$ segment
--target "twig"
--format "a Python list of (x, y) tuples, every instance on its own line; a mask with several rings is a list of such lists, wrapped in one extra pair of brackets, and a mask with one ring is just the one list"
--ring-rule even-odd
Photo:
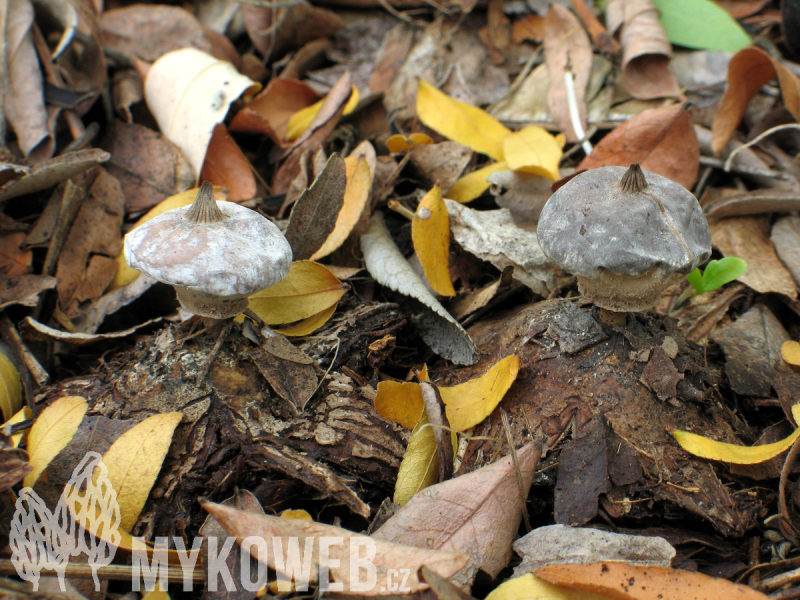
[[(131, 580), (134, 572), (132, 565), (105, 565), (96, 567), (98, 578), (110, 580)], [(93, 579), (92, 565), (85, 563), (71, 563), (66, 565), (64, 572), (67, 578), (88, 579)], [(169, 582), (181, 582), (184, 578), (184, 569), (177, 567), (166, 567), (166, 574)], [(8, 576), (17, 574), (16, 568), (10, 559), (0, 559), (0, 575)], [(205, 582), (205, 575), (202, 569), (193, 569), (190, 574), (193, 582)], [(40, 571), (42, 576), (55, 576), (59, 574), (53, 566), (45, 564)]]
[(768, 129), (752, 140), (733, 150), (725, 162), (724, 167), (725, 172), (730, 170), (730, 166), (735, 156), (740, 152), (758, 143), (774, 133), (784, 130), (791, 129), (800, 130), (800, 124), (784, 124), (786, 125), (781, 125)]
[(518, 484), (521, 497), (522, 516), (527, 532), (533, 531), (531, 526), (526, 507), (527, 494), (515, 447), (508, 414), (505, 410), (500, 409), (502, 421), (507, 443), (508, 443)]

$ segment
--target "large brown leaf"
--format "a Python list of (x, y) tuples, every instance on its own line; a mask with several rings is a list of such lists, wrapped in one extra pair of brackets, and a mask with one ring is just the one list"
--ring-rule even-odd
[[(278, 542), (285, 550), (286, 542), (296, 540), (300, 549), (312, 548), (312, 555), (309, 582), (317, 581), (319, 574), (317, 566), (328, 567), (332, 581), (343, 584), (343, 592), (354, 591), (363, 596), (379, 596), (397, 593), (384, 584), (392, 581), (391, 570), (394, 574), (408, 572), (404, 593), (415, 593), (427, 589), (428, 585), (419, 580), (417, 573), (422, 566), (427, 566), (444, 577), (452, 577), (468, 564), (468, 555), (442, 550), (406, 546), (354, 533), (341, 528), (304, 520), (282, 518), (248, 512), (201, 500), (201, 505), (241, 544), (245, 538), (260, 538), (267, 542), (268, 550), (266, 560), (270, 567), (280, 571), (283, 566), (276, 563), (272, 545)], [(350, 563), (371, 547), (375, 549), (375, 554), (370, 559), (376, 570), (376, 583), (371, 587), (363, 590), (364, 582), (355, 580), (351, 577), (365, 577), (357, 563)], [(321, 563), (320, 557), (323, 540), (336, 542), (329, 546), (327, 565)], [(258, 555), (258, 546), (250, 545), (249, 550), (254, 557)]]
[(698, 176), (700, 149), (689, 114), (683, 105), (677, 104), (669, 107), (645, 110), (614, 130), (600, 141), (594, 148), (593, 152), (581, 162), (578, 169), (590, 169), (603, 166), (621, 166), (626, 167), (638, 162), (643, 169), (665, 176), (683, 185), (691, 190)]
[(468, 569), (454, 577), (454, 582), (463, 586), (469, 586), (480, 569), (495, 577), (507, 564), (511, 556), (511, 543), (516, 537), (525, 501), (540, 454), (539, 446), (530, 443), (518, 451), (517, 455), (523, 480), (524, 496), (521, 492), (511, 455), (473, 472), (427, 488), (413, 497), (372, 536), (377, 539), (422, 547), (462, 552), (471, 555)]

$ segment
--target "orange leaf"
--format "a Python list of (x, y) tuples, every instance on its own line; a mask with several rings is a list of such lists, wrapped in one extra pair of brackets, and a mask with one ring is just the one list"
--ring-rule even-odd
[(253, 198), (256, 193), (256, 181), (248, 161), (239, 147), (229, 134), (224, 124), (220, 123), (215, 126), (206, 154), (200, 176), (200, 181), (208, 181), (215, 185), (229, 189), (228, 201), (237, 202)]
[(699, 167), (699, 146), (689, 114), (685, 109), (685, 105), (678, 104), (668, 107), (645, 110), (615, 129), (601, 140), (594, 148), (593, 152), (580, 163), (578, 169), (591, 169), (603, 166), (622, 166), (627, 168), (634, 163), (639, 163), (642, 169), (656, 173), (676, 181), (691, 190), (697, 178)]
[(538, 577), (552, 584), (597, 593), (615, 600), (685, 600), (690, 598), (696, 600), (766, 600), (767, 596), (748, 587), (699, 573), (652, 566), (636, 566), (620, 562), (602, 562), (591, 564), (549, 564), (533, 573)]
[(712, 149), (717, 156), (727, 143), (739, 124), (751, 99), (758, 93), (762, 86), (777, 76), (779, 79), (784, 105), (796, 119), (800, 121), (800, 79), (779, 61), (774, 59), (760, 48), (750, 47), (738, 51), (729, 62), (727, 75), (728, 85), (719, 106), (712, 125)]

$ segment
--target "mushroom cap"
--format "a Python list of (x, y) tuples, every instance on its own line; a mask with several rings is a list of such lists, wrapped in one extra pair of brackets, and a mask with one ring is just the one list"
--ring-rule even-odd
[[(709, 258), (711, 253), (711, 237), (708, 223), (696, 198), (681, 185), (665, 177), (649, 172), (643, 172), (646, 183), (640, 190), (623, 189), (622, 181), (629, 168), (610, 166), (591, 170), (577, 176), (556, 191), (547, 202), (541, 213), (537, 233), (542, 250), (555, 263), (575, 275), (598, 280), (605, 271), (635, 277), (657, 270), (665, 281), (674, 273), (689, 273)], [(632, 174), (642, 176), (637, 164), (631, 167)]]
[(231, 202), (221, 202), (216, 205), (226, 217), (221, 221), (198, 224), (192, 222), (188, 216), (191, 206), (173, 209), (129, 232), (124, 238), (124, 256), (130, 266), (164, 283), (223, 298), (243, 298), (281, 281), (288, 273), (292, 259), (291, 246), (277, 227), (259, 213)]

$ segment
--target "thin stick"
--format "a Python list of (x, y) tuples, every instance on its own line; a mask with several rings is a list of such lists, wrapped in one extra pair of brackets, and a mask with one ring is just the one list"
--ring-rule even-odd
[(507, 442), (509, 446), (514, 468), (521, 497), (522, 516), (527, 532), (533, 531), (532, 530), (526, 507), (527, 495), (514, 443), (508, 415), (505, 411), (501, 409), (501, 414), (503, 426), (505, 433)]
[(725, 162), (724, 167), (725, 172), (730, 170), (730, 166), (735, 156), (740, 152), (758, 143), (772, 134), (783, 130), (792, 129), (800, 129), (800, 124), (784, 124), (786, 125), (781, 125), (768, 129), (752, 140), (733, 150)]
[[(133, 573), (133, 568), (129, 565), (103, 565), (96, 568), (97, 575), (100, 579), (115, 580), (131, 580)], [(93, 579), (92, 566), (87, 563), (71, 563), (66, 565), (65, 570), (66, 577), (80, 579)], [(0, 576), (17, 575), (16, 568), (10, 559), (0, 559)], [(167, 577), (170, 582), (183, 582), (184, 574), (183, 569), (178, 567), (167, 567)], [(41, 570), (41, 576), (58, 576), (55, 565), (44, 564)], [(193, 569), (190, 574), (193, 582), (205, 582), (205, 575), (202, 569)]]
[[(572, 71), (568, 67), (564, 74), (568, 107), (570, 116), (570, 120), (577, 138), (581, 140), (585, 138), (585, 132), (582, 125), (577, 104), (577, 99), (574, 84)], [(582, 142), (581, 146), (587, 156), (591, 153), (593, 149), (590, 142), (587, 140)]]

